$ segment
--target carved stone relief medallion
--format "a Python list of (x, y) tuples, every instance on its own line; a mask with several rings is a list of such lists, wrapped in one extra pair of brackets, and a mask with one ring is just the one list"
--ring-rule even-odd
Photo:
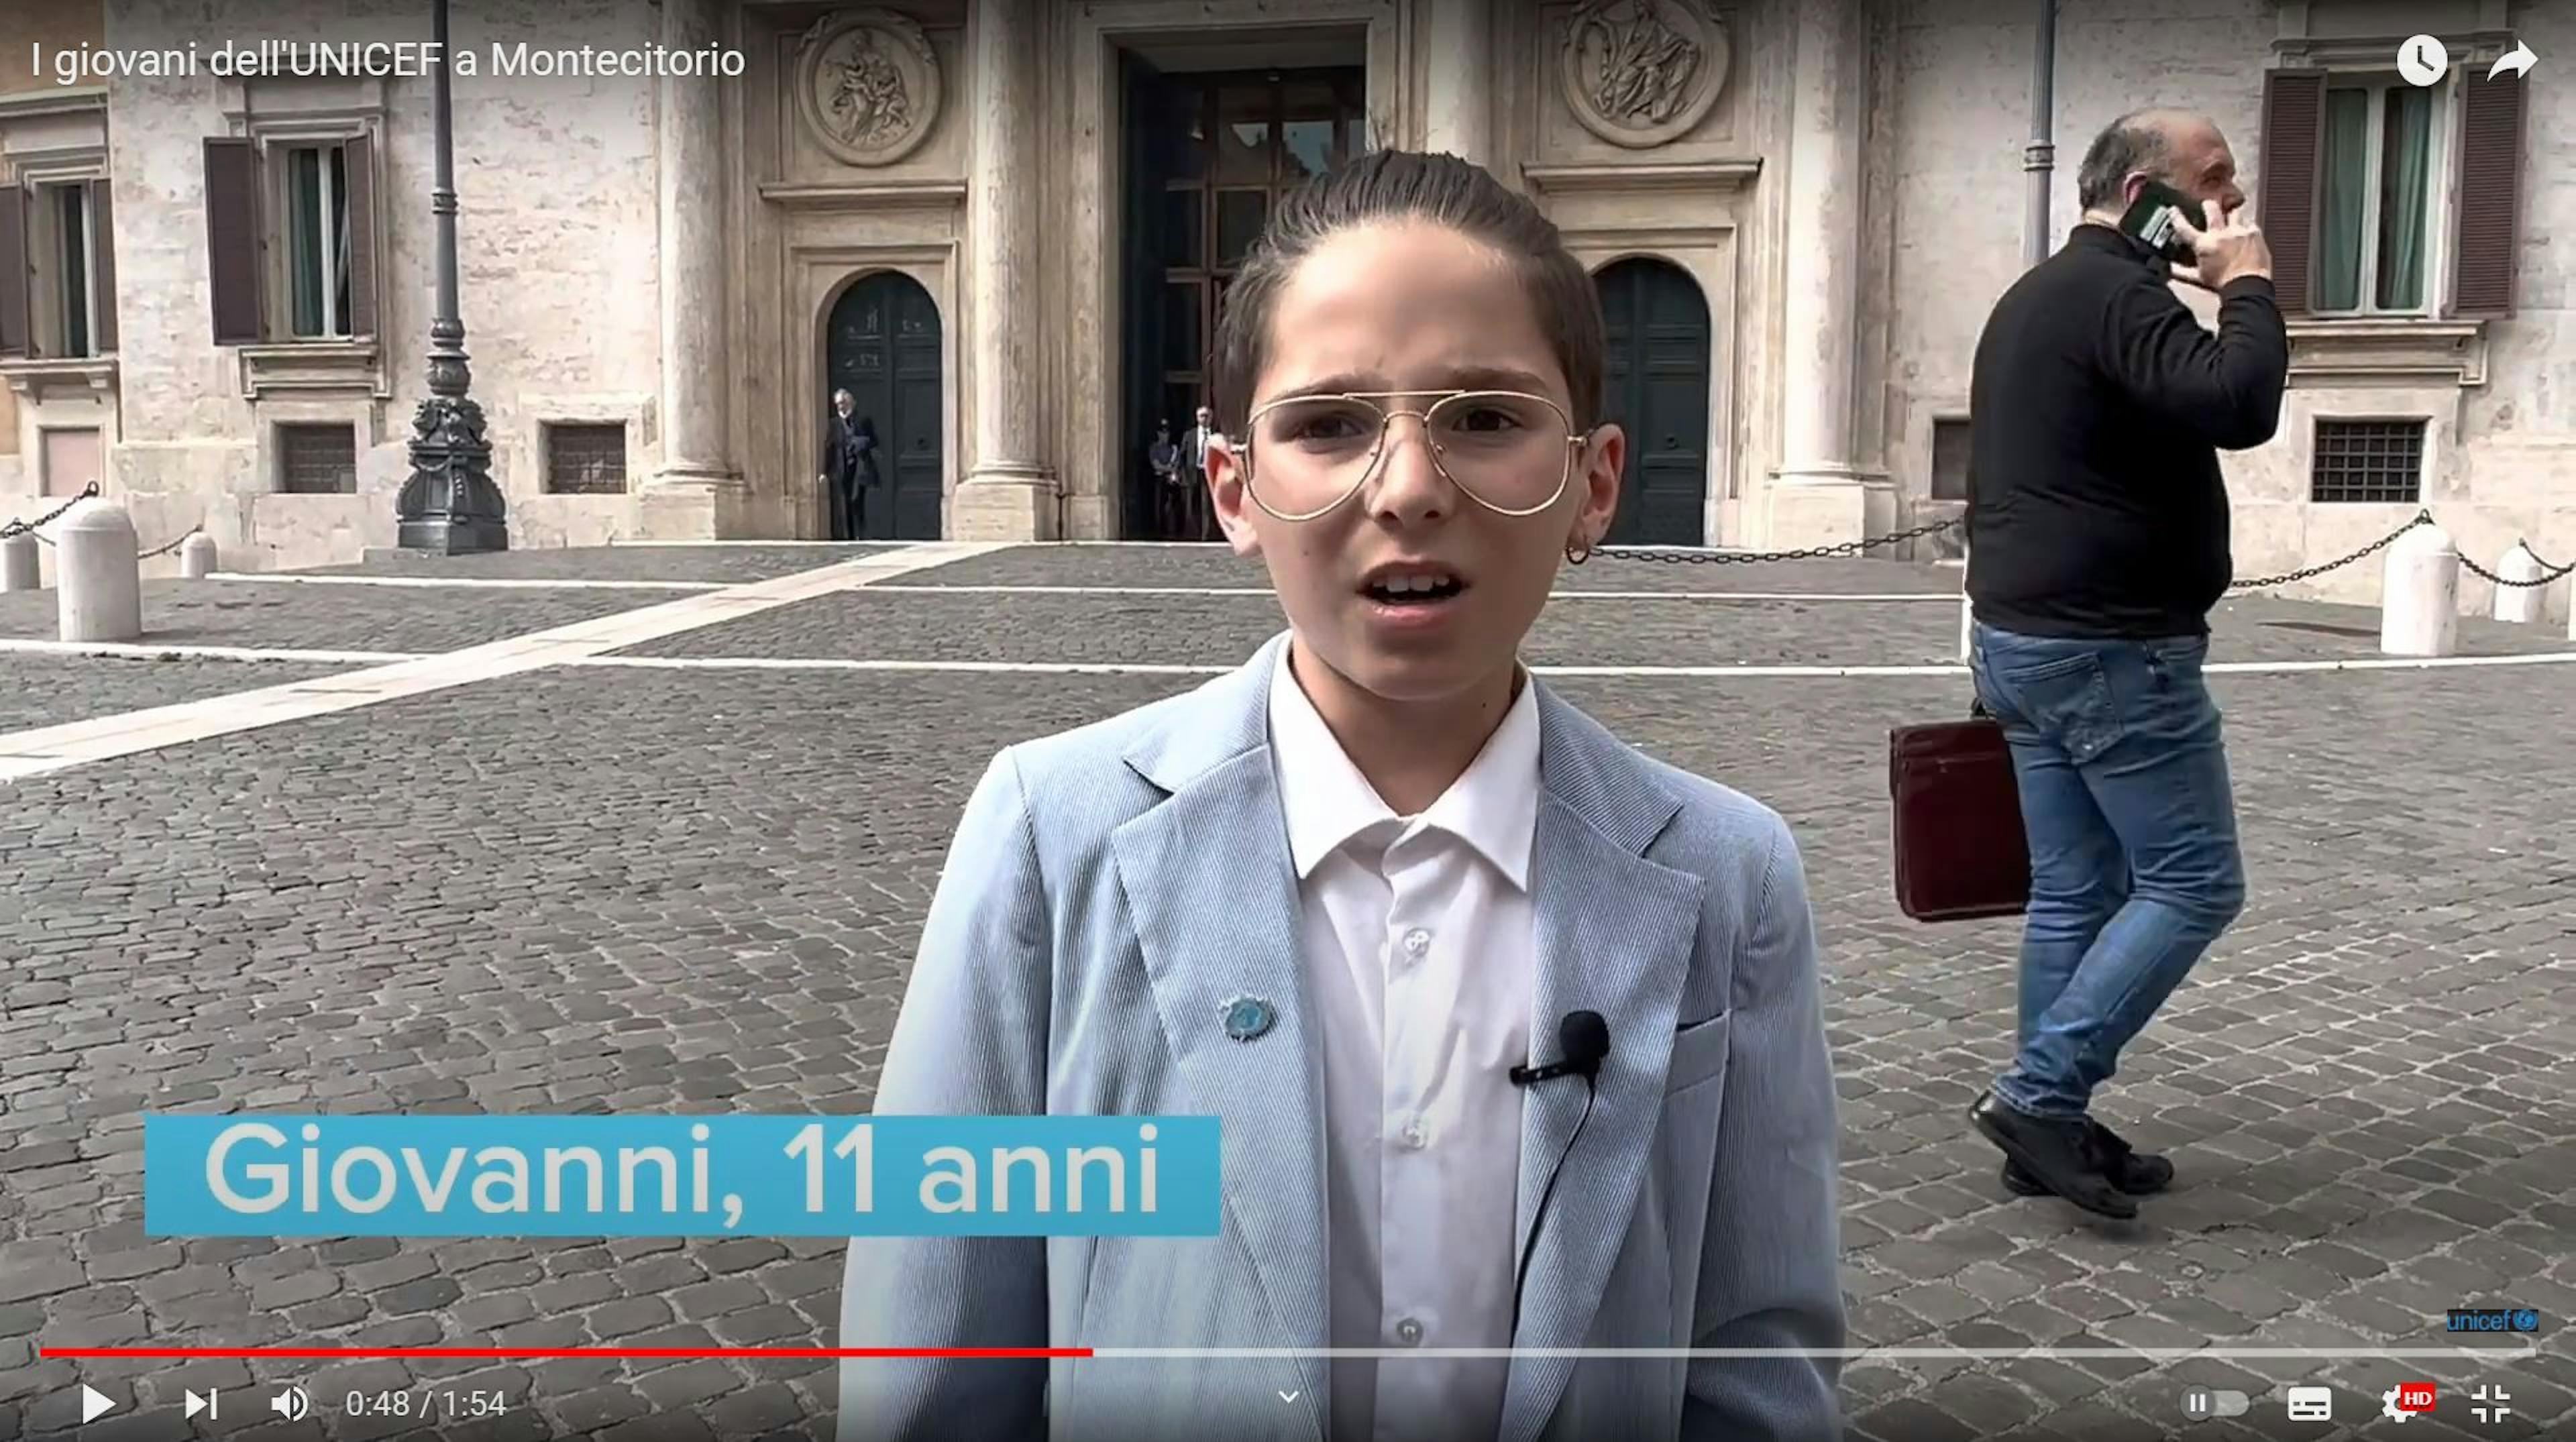
[(800, 42), (793, 84), (800, 114), (816, 140), (832, 155), (854, 166), (883, 166), (901, 159), (926, 139), (941, 106), (941, 77), (936, 53), (920, 26), (908, 17), (885, 9), (834, 12), (815, 23)]
[(1622, 146), (1641, 148), (1661, 145), (1687, 132), (1705, 117), (1725, 86), (1732, 52), (1724, 25), (1703, 9), (1701, 0), (1581, 0), (1567, 19), (1561, 51), (1563, 97), (1576, 118), (1595, 135)]

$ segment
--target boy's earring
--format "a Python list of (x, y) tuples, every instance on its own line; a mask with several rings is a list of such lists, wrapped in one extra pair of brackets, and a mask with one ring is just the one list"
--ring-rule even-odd
[(1592, 546), (1587, 542), (1578, 542), (1570, 538), (1564, 552), (1569, 564), (1579, 566), (1587, 562), (1592, 553)]

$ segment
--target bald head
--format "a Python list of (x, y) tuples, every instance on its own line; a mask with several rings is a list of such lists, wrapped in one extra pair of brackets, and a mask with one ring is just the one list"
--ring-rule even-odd
[(2198, 201), (2216, 200), (2229, 211), (2244, 203), (2237, 187), (2232, 153), (2215, 123), (2202, 113), (2156, 106), (2124, 114), (2105, 127), (2089, 146), (2078, 171), (2079, 202), (2086, 211), (2115, 213), (2126, 208), (2134, 196), (2133, 181), (2160, 180)]

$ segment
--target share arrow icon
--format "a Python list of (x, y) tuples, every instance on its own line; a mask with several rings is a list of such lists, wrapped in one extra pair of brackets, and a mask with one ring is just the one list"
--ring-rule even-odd
[(2537, 57), (2527, 44), (2518, 40), (2514, 48), (2496, 60), (2491, 68), (2488, 78), (2492, 80), (2509, 73), (2518, 79), (2528, 73), (2536, 63)]

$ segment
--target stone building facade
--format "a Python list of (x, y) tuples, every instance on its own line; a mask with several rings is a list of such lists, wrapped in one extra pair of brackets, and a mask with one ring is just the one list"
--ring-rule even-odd
[[(454, 0), (454, 113), (466, 340), (517, 547), (643, 539), (821, 537), (830, 523), (816, 480), (828, 393), (846, 385), (878, 427), (893, 497), (871, 528), (895, 536), (1074, 539), (1163, 535), (1144, 461), (1158, 421), (1187, 428), (1215, 306), (1264, 210), (1302, 175), (1372, 145), (1454, 150), (1535, 196), (1598, 275), (1612, 324), (1611, 412), (1639, 437), (1618, 541), (1789, 547), (1880, 533), (1956, 509), (1971, 352), (1987, 306), (2020, 270), (2036, 0), (896, 0), (860, 7), (719, 0)], [(202, 524), (238, 569), (332, 563), (390, 543), (412, 412), (424, 394), (432, 264), (430, 82), (417, 76), (212, 75), (204, 56), (255, 43), (426, 40), (427, 1), (89, 0), (0, 19), (0, 511), (24, 514), (93, 475), (132, 506), (146, 540)], [(2525, 537), (2550, 560), (2576, 559), (2576, 265), (2548, 239), (2576, 225), (2576, 89), (2551, 61), (2576, 54), (2576, 8), (2514, 0), (2061, 0), (2055, 41), (2053, 238), (2075, 221), (2073, 162), (2103, 120), (2141, 103), (2190, 104), (2219, 119), (2265, 212), (2302, 213), (2293, 388), (2276, 441), (2230, 460), (2242, 571), (2284, 570), (2353, 549), (2427, 505), (2477, 559)], [(2430, 90), (2392, 82), (2397, 42), (2420, 30), (2447, 40), (2454, 70)], [(121, 56), (123, 71), (69, 85), (29, 64), (83, 45)], [(2544, 59), (2526, 82), (2487, 81), (2488, 63), (2520, 41)], [(192, 51), (196, 74), (140, 73), (139, 51)], [(2367, 566), (2328, 579), (2327, 594), (2366, 600), (2377, 581)], [(718, 56), (727, 75), (650, 60)]]

